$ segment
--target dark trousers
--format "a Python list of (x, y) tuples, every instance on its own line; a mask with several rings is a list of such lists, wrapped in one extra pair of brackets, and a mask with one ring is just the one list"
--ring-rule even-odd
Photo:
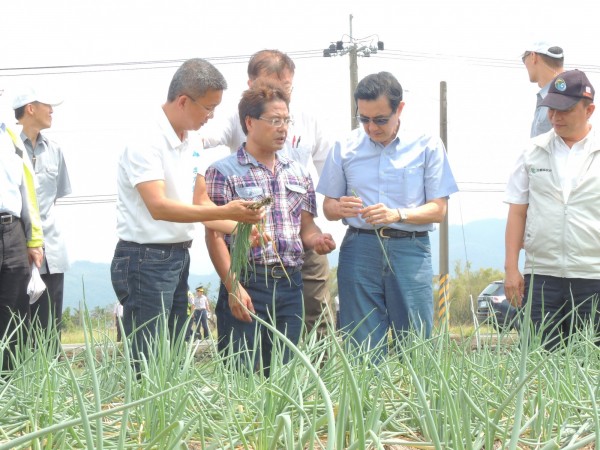
[(31, 305), (31, 315), (33, 323), (42, 329), (47, 330), (54, 328), (59, 332), (62, 319), (64, 283), (64, 273), (55, 273), (53, 274), (42, 274), (41, 277), (46, 285), (46, 289), (37, 302)]
[[(249, 274), (243, 285), (251, 297), (256, 314), (265, 321), (273, 325), (293, 343), (298, 344), (303, 324), (302, 309), (302, 280), (300, 271), (288, 271), (289, 280), (285, 277), (273, 278), (258, 270)], [(254, 320), (250, 323), (243, 322), (234, 317), (229, 307), (227, 292), (222, 283), (216, 308), (219, 333), (218, 349), (225, 354), (229, 351), (230, 344), (242, 363), (247, 361), (246, 357), (256, 346), (260, 351), (255, 355), (254, 370), (259, 370), (261, 359), (265, 377), (269, 375), (274, 342), (273, 333)], [(289, 349), (283, 347), (283, 362), (287, 362), (291, 354)]]
[(326, 334), (328, 322), (333, 325), (334, 320), (333, 316), (335, 311), (332, 303), (328, 285), (329, 271), (329, 266), (327, 256), (318, 254), (312, 250), (306, 250), (304, 257), (304, 263), (302, 267), (303, 294), (304, 314), (304, 320), (307, 333), (312, 330), (317, 322), (319, 322), (318, 334), (320, 337)]
[(531, 320), (536, 330), (541, 332), (544, 345), (548, 350), (553, 350), (563, 339), (568, 339), (570, 335), (581, 329), (592, 320), (596, 333), (600, 333), (600, 314), (598, 310), (598, 297), (600, 293), (600, 280), (586, 279), (562, 278), (540, 275), (533, 275), (533, 285), (531, 285), (531, 275), (525, 275), (525, 302), (527, 302), (529, 291), (532, 290), (531, 309)]
[[(23, 225), (19, 219), (10, 224), (0, 225), (0, 337), (9, 340), (9, 345), (2, 353), (2, 370), (11, 370), (13, 366), (11, 356), (21, 338), (25, 339), (29, 316), (29, 297), (26, 292), (28, 283), (31, 276), (31, 271), (27, 253), (26, 240)], [(25, 326), (18, 327), (18, 323), (25, 321)]]
[(195, 333), (198, 338), (207, 338), (211, 335), (209, 334), (208, 319), (208, 315), (206, 309), (195, 309), (193, 316), (193, 324)]

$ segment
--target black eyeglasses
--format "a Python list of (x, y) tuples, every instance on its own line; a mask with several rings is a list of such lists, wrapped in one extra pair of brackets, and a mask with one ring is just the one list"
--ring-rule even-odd
[(378, 126), (382, 126), (387, 124), (394, 114), (395, 113), (392, 113), (388, 116), (381, 116), (373, 118), (368, 117), (360, 115), (355, 116), (359, 122), (364, 125), (368, 124), (371, 122)]
[(523, 64), (527, 58), (532, 52), (528, 51), (527, 51), (523, 54), (522, 59), (521, 57)]

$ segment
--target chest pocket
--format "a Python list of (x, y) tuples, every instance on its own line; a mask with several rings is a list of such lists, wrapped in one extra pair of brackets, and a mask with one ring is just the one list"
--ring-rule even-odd
[(237, 197), (244, 200), (259, 200), (264, 197), (264, 193), (262, 188), (258, 186), (236, 186), (235, 189)]
[(307, 193), (307, 189), (301, 185), (288, 183), (286, 185), (288, 208), (292, 215), (300, 214), (300, 211), (304, 197)]

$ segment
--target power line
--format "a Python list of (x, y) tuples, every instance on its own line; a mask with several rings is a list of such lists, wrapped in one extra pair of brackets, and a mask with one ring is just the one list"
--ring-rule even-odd
[[(5, 76), (10, 77), (28, 75), (37, 76), (44, 75), (91, 73), (121, 71), (167, 69), (179, 67), (188, 58), (177, 59), (115, 62), (101, 63), (78, 64), (47, 66), (36, 66), (18, 67), (0, 68), (0, 76)], [(223, 56), (205, 57), (205, 59), (217, 65), (232, 64), (246, 64), (252, 55), (234, 55), (230, 56)], [(316, 58), (321, 56), (321, 50), (302, 50), (288, 53), (289, 56), (297, 59)]]

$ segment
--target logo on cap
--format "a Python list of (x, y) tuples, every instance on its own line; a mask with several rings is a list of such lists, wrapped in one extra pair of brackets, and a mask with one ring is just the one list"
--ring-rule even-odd
[(567, 88), (567, 86), (565, 80), (562, 78), (557, 78), (555, 82), (555, 88), (559, 91), (564, 92)]

